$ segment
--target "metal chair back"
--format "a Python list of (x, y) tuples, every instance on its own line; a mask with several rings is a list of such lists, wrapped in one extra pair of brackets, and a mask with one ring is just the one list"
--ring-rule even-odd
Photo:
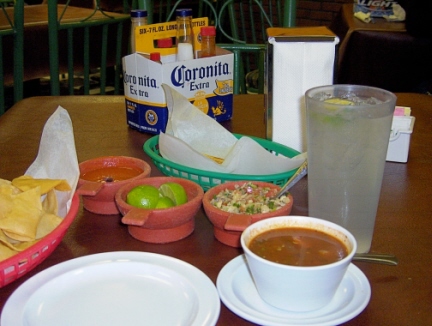
[[(0, 31), (0, 81), (2, 86), (0, 88), (0, 116), (4, 113), (9, 106), (17, 102), (23, 98), (23, 84), (24, 74), (23, 72), (24, 52), (23, 48), (24, 44), (24, 0), (16, 0), (13, 9), (13, 17), (10, 17), (6, 9), (10, 1), (2, 0), (0, 2), (1, 14), (4, 14), (11, 27)], [(13, 54), (13, 81), (10, 85), (8, 81), (9, 78), (5, 78), (5, 66), (3, 46), (4, 42), (9, 42), (12, 36), (14, 47)], [(13, 87), (13, 100), (9, 101), (10, 103), (6, 100), (6, 89), (11, 87)]]
[(224, 0), (220, 8), (218, 16), (219, 29), (222, 34), (233, 43), (252, 44), (259, 44), (266, 43), (267, 38), (266, 33), (266, 29), (270, 27), (291, 27), (295, 26), (296, 18), (296, 0)]
[(265, 66), (265, 50), (259, 48), (266, 43), (267, 39), (266, 29), (270, 27), (291, 27), (295, 26), (296, 16), (296, 0), (224, 0), (220, 8), (218, 16), (219, 30), (221, 34), (233, 44), (224, 48), (234, 52), (243, 46), (252, 45), (253, 51), (243, 51), (236, 64), (238, 71), (237, 85), (240, 85), (239, 93), (264, 93)]
[[(264, 85), (266, 42), (266, 28), (271, 27), (290, 27), (295, 26), (296, 14), (296, 0), (218, 0), (214, 1), (206, 0), (197, 0), (198, 13), (195, 17), (207, 16), (212, 24), (216, 26), (218, 32), (217, 45), (234, 53), (234, 94), (239, 94), (251, 92), (256, 93), (264, 93)], [(173, 16), (174, 10), (183, 4), (184, 0), (171, 1), (166, 0), (158, 4), (166, 9), (157, 11), (166, 13), (171, 9), (167, 16), (159, 21), (167, 21), (175, 19)], [(141, 9), (147, 9), (149, 16), (157, 16), (154, 0), (134, 0), (134, 5)], [(251, 71), (256, 72), (257, 78), (256, 86), (252, 87), (246, 83), (246, 74)]]
[[(83, 74), (83, 93), (86, 95), (90, 94), (90, 77), (91, 69), (95, 68), (99, 71), (100, 77), (100, 94), (106, 94), (108, 75), (108, 68), (114, 68), (114, 94), (120, 94), (121, 77), (121, 58), (127, 53), (128, 45), (128, 39), (123, 36), (128, 35), (129, 29), (125, 35), (124, 30), (130, 27), (130, 17), (128, 14), (108, 13), (100, 9), (99, 4), (99, 0), (95, 0), (95, 5), (93, 13), (84, 19), (72, 22), (62, 20), (63, 15), (68, 6), (65, 6), (63, 12), (58, 12), (57, 0), (48, 0), (48, 7), (49, 44), (50, 58), (50, 73), (51, 95), (60, 95), (60, 74), (65, 72), (60, 71), (60, 61), (58, 41), (61, 36), (67, 38), (67, 57), (68, 91), (70, 95), (74, 94), (74, 76), (77, 71)], [(82, 48), (83, 52), (78, 54), (76, 48)], [(114, 58), (110, 63), (107, 58)], [(81, 43), (79, 47), (75, 44)]]
[[(219, 43), (218, 46), (234, 53), (234, 87), (233, 94), (242, 94), (253, 93), (264, 94), (264, 82), (266, 46), (266, 44), (246, 44), (224, 43)], [(256, 66), (258, 67), (256, 71), (258, 75), (257, 80), (257, 87), (250, 87), (246, 79), (245, 66), (245, 60), (250, 53), (256, 56), (257, 60)]]
[(175, 19), (175, 9), (183, 7), (192, 7), (194, 13), (194, 17), (209, 17), (211, 23), (214, 24), (216, 23), (218, 7), (221, 1), (203, 0), (198, 0), (193, 2), (182, 0), (162, 0), (158, 1), (150, 0), (132, 0), (131, 9), (142, 9), (147, 10), (148, 16), (148, 23), (150, 24), (170, 21)]

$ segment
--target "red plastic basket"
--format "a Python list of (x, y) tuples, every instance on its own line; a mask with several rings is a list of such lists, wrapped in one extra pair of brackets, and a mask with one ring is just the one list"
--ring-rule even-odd
[(25, 274), (30, 271), (48, 257), (61, 242), (67, 230), (76, 216), (79, 208), (79, 195), (74, 194), (69, 212), (64, 218), (62, 222), (48, 235), (30, 247), (23, 251), (5, 260), (0, 263), (0, 288), (14, 281)]

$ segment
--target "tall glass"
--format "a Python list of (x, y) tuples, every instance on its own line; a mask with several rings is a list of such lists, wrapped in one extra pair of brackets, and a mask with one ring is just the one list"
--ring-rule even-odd
[(306, 92), (308, 171), (308, 195), (309, 215), (325, 219), (340, 225), (349, 230), (355, 237), (358, 243), (357, 252), (362, 253), (368, 252), (371, 246), (385, 163), (396, 99), (394, 94), (378, 88), (352, 85), (330, 85), (311, 89)]

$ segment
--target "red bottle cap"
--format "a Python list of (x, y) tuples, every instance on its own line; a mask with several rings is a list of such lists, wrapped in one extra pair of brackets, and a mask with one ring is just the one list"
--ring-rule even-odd
[(165, 38), (161, 39), (158, 39), (157, 42), (157, 47), (160, 48), (171, 48), (173, 45), (172, 38)]
[(159, 52), (152, 52), (154, 53), (150, 53), (150, 60), (160, 62), (161, 56)]
[(216, 36), (216, 31), (215, 26), (204, 26), (206, 27), (201, 27), (200, 33), (201, 31), (201, 36)]

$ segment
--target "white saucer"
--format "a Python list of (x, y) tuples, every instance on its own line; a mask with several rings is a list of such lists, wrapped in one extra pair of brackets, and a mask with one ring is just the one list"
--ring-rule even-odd
[(208, 325), (215, 325), (219, 317), (220, 309), (220, 300), (215, 285), (205, 274), (195, 267), (183, 261), (170, 257), (151, 253), (135, 252), (111, 252), (81, 257), (56, 265), (37, 274), (21, 285), (9, 298), (1, 314), (1, 326), (16, 326), (101, 325), (162, 325), (193, 325), (197, 326)]
[(249, 321), (263, 325), (282, 325), (286, 326), (303, 325), (317, 325), (321, 326), (332, 325), (337, 325), (347, 321), (358, 315), (367, 305), (370, 299), (371, 293), (370, 285), (365, 275), (355, 265), (351, 264), (335, 296), (329, 304), (323, 308), (311, 312), (301, 313), (287, 311), (279, 309), (269, 305), (261, 299), (255, 287), (250, 273), (247, 266), (244, 255), (242, 255), (232, 260), (224, 266), (218, 276), (216, 284), (222, 301), (229, 309), (239, 316)]

